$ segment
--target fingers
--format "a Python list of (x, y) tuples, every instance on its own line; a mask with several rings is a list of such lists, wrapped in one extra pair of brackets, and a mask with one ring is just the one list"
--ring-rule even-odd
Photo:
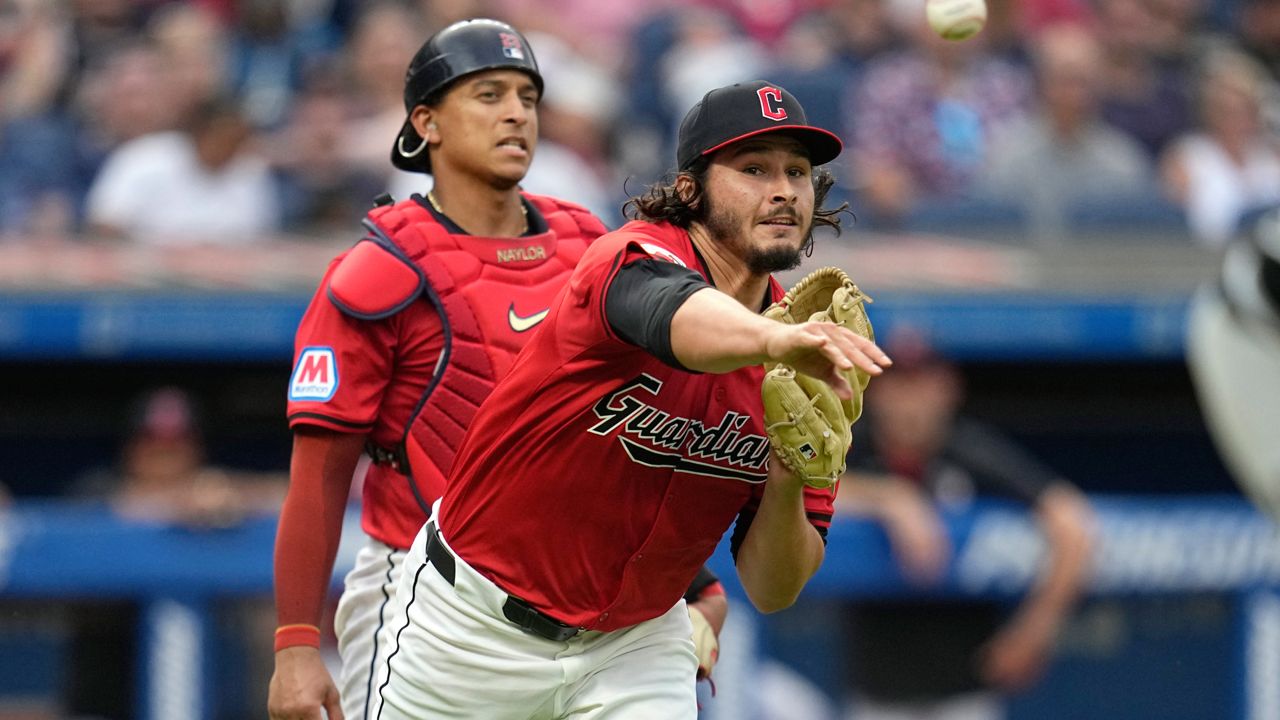
[(338, 694), (335, 687), (327, 696), (324, 705), (329, 720), (345, 720)]
[(883, 368), (892, 365), (892, 361), (887, 354), (872, 341), (845, 328), (841, 328), (837, 326), (835, 335), (844, 343), (842, 347), (860, 369), (873, 375), (878, 375), (883, 372)]
[(831, 386), (837, 397), (843, 400), (850, 400), (853, 396), (853, 390), (852, 386), (844, 375), (834, 369), (823, 379), (827, 384)]
[(798, 371), (827, 382), (841, 399), (850, 400), (855, 391), (845, 375), (855, 368), (871, 376), (882, 375), (884, 367), (892, 365), (892, 359), (873, 342), (848, 329), (829, 322), (818, 321), (780, 328), (776, 346), (772, 346), (770, 354), (776, 361), (789, 364)]
[(873, 342), (845, 328), (829, 323), (814, 323), (814, 329), (822, 333), (827, 339), (827, 344), (821, 348), (837, 369), (846, 370), (856, 367), (873, 376), (882, 374), (884, 367), (892, 365), (892, 361), (887, 354)]

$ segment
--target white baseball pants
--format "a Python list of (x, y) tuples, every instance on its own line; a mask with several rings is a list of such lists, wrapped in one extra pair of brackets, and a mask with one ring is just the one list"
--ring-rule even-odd
[(342, 666), (336, 681), (340, 693), (342, 710), (346, 720), (370, 720), (374, 717), (368, 702), (371, 692), (376, 690), (375, 677), (387, 654), (386, 648), (393, 635), (387, 631), (387, 622), (392, 611), (406, 552), (369, 538), (366, 545), (359, 550), (353, 568), (345, 577), (343, 593), (339, 601), (334, 624)]
[(662, 616), (613, 632), (584, 631), (562, 643), (527, 633), (502, 615), (507, 594), (457, 557), (454, 586), (425, 560), (426, 528), (419, 533), (407, 556), (390, 624), (390, 651), (380, 670), (374, 705), (381, 704), (371, 720), (420, 720), (427, 718), (482, 720), (655, 720), (693, 720), (697, 715), (695, 684), (697, 662), (691, 637), (692, 629), (683, 599)]

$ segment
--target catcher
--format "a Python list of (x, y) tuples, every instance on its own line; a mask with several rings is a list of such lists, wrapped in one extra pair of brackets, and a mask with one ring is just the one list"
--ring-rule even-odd
[(873, 342), (857, 288), (837, 271), (823, 270), (785, 295), (770, 273), (797, 266), (816, 225), (838, 227), (837, 211), (822, 208), (833, 178), (820, 167), (842, 150), (834, 133), (808, 125), (797, 99), (776, 85), (760, 81), (713, 89), (688, 113), (679, 131), (675, 182), (655, 185), (627, 205), (636, 220), (596, 240), (586, 251), (537, 332), (478, 412), (460, 447), (442, 499), (408, 551), (390, 626), (399, 629), (380, 674), (381, 718), (694, 718), (697, 713), (693, 676), (697, 663), (682, 594), (729, 526), (738, 575), (751, 602), (764, 613), (789, 607), (823, 560), (834, 492), (865, 383), (891, 361)]

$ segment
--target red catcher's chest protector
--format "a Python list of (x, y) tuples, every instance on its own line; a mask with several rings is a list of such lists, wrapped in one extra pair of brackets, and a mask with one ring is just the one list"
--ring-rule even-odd
[(409, 477), (414, 494), (425, 513), (443, 492), (445, 479), (461, 441), (480, 405), (506, 373), (563, 286), (588, 245), (606, 229), (584, 208), (548, 197), (525, 194), (526, 200), (545, 222), (546, 231), (513, 238), (493, 238), (450, 233), (423, 204), (419, 196), (371, 211), (364, 223), (371, 233), (354, 247), (333, 274), (327, 295), (348, 316), (371, 321), (388, 318), (415, 302), (429, 302), (442, 322), (443, 342), (440, 358), (397, 448), (371, 449), (377, 461), (390, 462)]

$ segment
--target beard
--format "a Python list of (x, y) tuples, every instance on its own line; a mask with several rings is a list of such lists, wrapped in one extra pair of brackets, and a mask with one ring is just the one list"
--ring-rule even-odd
[[(713, 205), (708, 207), (707, 218), (705, 223), (709, 236), (715, 241), (732, 246), (737, 246), (743, 259), (752, 274), (762, 275), (794, 269), (801, 264), (801, 250), (806, 243), (802, 242), (798, 247), (773, 246), (762, 248), (756, 246), (741, 236), (741, 228), (748, 225), (745, 219), (731, 212), (719, 209)], [(807, 238), (811, 228), (807, 228), (803, 236)]]

